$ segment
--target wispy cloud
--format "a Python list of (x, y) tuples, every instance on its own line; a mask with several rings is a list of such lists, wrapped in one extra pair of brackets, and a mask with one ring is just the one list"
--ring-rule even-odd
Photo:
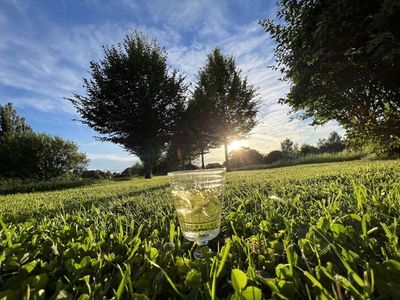
[[(82, 93), (82, 77), (88, 77), (89, 61), (100, 59), (103, 55), (102, 45), (117, 44), (133, 28), (138, 28), (151, 38), (157, 38), (161, 45), (166, 47), (169, 65), (178, 69), (187, 76), (187, 83), (195, 82), (197, 72), (206, 60), (206, 55), (216, 46), (220, 46), (224, 52), (235, 56), (239, 67), (248, 78), (250, 83), (258, 87), (259, 96), (262, 100), (259, 125), (252, 131), (247, 141), (248, 145), (265, 153), (279, 147), (280, 141), (287, 137), (291, 138), (298, 143), (313, 143), (333, 130), (342, 130), (334, 123), (329, 123), (325, 126), (317, 128), (310, 127), (307, 122), (291, 121), (288, 115), (289, 107), (277, 103), (278, 99), (285, 96), (289, 87), (279, 80), (280, 74), (268, 67), (274, 64), (273, 42), (258, 24), (258, 18), (271, 17), (276, 7), (271, 6), (266, 7), (264, 1), (259, 0), (249, 1), (234, 0), (230, 1), (201, 0), (187, 1), (182, 0), (170, 1), (145, 1), (123, 0), (111, 2), (88, 0), (79, 3), (91, 12), (95, 11), (100, 15), (99, 20), (84, 22), (85, 18), (76, 23), (63, 26), (43, 11), (39, 11), (29, 2), (6, 0), (6, 9), (13, 8), (13, 16), (19, 16), (18, 22), (0, 9), (0, 27), (2, 31), (2, 39), (0, 43), (0, 101), (13, 101), (17, 107), (29, 107), (49, 114), (53, 113), (66, 114), (65, 123), (77, 116), (72, 104), (62, 98), (70, 96), (75, 92)], [(119, 168), (134, 161), (134, 156), (111, 153), (95, 153), (91, 152), (92, 166), (117, 164)], [(215, 149), (207, 157), (207, 161), (223, 161), (223, 149)], [(239, 22), (238, 14), (251, 15), (260, 12), (259, 17), (252, 17), (246, 22)], [(93, 132), (88, 129), (86, 136), (88, 140), (92, 139)], [(111, 13), (119, 12), (125, 17), (111, 17)], [(18, 89), (19, 93), (10, 92)]]

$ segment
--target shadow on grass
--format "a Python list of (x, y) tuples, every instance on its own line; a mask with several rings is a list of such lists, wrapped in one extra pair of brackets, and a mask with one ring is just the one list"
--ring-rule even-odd
[(2, 183), (0, 190), (0, 195), (5, 195), (21, 193), (43, 192), (47, 191), (62, 190), (91, 185), (102, 182), (102, 180), (92, 179), (79, 179), (81, 180), (63, 181), (52, 181), (42, 182), (20, 183)]
[(4, 222), (9, 223), (21, 223), (27, 221), (31, 219), (38, 220), (44, 217), (54, 217), (62, 213), (72, 213), (77, 210), (87, 209), (94, 205), (100, 205), (107, 204), (108, 202), (121, 200), (125, 198), (128, 198), (137, 196), (151, 192), (158, 191), (164, 189), (170, 185), (168, 184), (161, 185), (147, 188), (124, 193), (120, 193), (113, 197), (109, 196), (93, 199), (81, 202), (82, 201), (69, 201), (65, 203), (59, 208), (53, 208), (47, 209), (43, 203), (41, 206), (41, 208), (33, 211), (23, 211), (17, 215), (6, 213), (1, 216)]

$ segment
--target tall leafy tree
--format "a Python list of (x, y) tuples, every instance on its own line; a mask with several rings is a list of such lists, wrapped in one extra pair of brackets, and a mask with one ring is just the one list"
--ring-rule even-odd
[(190, 100), (181, 120), (180, 125), (175, 136), (175, 145), (177, 146), (177, 150), (181, 152), (181, 155), (186, 154), (188, 157), (201, 155), (201, 167), (205, 169), (204, 155), (209, 152), (209, 148), (214, 148), (219, 146), (215, 133), (215, 129), (212, 125), (213, 123), (211, 120), (213, 107), (207, 101), (207, 99), (200, 97), (192, 97)]
[(301, 118), (313, 118), (315, 125), (323, 124), (330, 120), (337, 120), (347, 131), (347, 136), (353, 139), (374, 144), (377, 150), (383, 147), (385, 152), (400, 153), (400, 6), (398, 0), (367, 0), (363, 1), (343, 0), (332, 1), (324, 0), (280, 0), (277, 22), (269, 19), (260, 23), (276, 42), (275, 55), (284, 79), (291, 82), (290, 91), (280, 102), (290, 105), (294, 111), (298, 111)]
[(104, 48), (104, 59), (90, 64), (91, 79), (85, 79), (84, 84), (86, 95), (75, 94), (71, 100), (83, 118), (82, 122), (88, 125), (101, 134), (100, 140), (109, 141), (122, 145), (125, 149), (139, 157), (145, 166), (145, 178), (152, 178), (152, 168), (159, 158), (166, 144), (170, 139), (184, 108), (186, 87), (183, 83), (183, 78), (174, 70), (170, 70), (167, 65), (167, 54), (156, 41), (149, 42), (143, 34), (136, 31), (126, 36), (121, 44)]
[(239, 139), (249, 133), (253, 129), (257, 122), (256, 118), (259, 107), (259, 100), (256, 93), (256, 88), (247, 82), (247, 77), (242, 76), (240, 69), (237, 69), (235, 59), (231, 56), (224, 56), (218, 47), (207, 56), (207, 60), (205, 66), (198, 72), (197, 84), (193, 95), (195, 103), (200, 103), (200, 106), (206, 108), (206, 112), (202, 118), (207, 125), (206, 130), (207, 135), (211, 141), (224, 145), (227, 168), (229, 168), (228, 151), (228, 146), (229, 142), (235, 139)]
[(26, 122), (24, 118), (18, 115), (12, 104), (13, 103), (8, 103), (4, 106), (0, 105), (0, 142), (4, 141), (6, 137), (16, 134), (20, 134), (29, 132), (33, 132), (31, 128)]

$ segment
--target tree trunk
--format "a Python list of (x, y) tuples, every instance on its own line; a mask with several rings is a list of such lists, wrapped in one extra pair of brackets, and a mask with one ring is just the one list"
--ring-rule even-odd
[(151, 163), (147, 162), (145, 164), (144, 162), (145, 172), (145, 179), (151, 179), (152, 177), (152, 167)]
[(204, 150), (201, 146), (201, 157), (202, 165), (202, 169), (205, 169), (204, 160)]
[(145, 179), (151, 179), (152, 177), (153, 159), (153, 153), (151, 148), (149, 147), (146, 154), (145, 155), (145, 159), (143, 163), (144, 164), (145, 172)]
[(228, 151), (228, 142), (226, 138), (224, 143), (225, 157), (225, 166), (227, 171), (229, 170), (229, 166)]

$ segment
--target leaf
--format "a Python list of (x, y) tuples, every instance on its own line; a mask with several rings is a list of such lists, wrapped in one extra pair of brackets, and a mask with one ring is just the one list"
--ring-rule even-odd
[(191, 269), (188, 273), (185, 280), (185, 285), (187, 285), (194, 289), (198, 289), (200, 286), (202, 282), (202, 278), (200, 273), (195, 269)]
[(249, 286), (243, 290), (242, 293), (242, 297), (247, 300), (261, 300), (262, 298), (262, 291), (258, 288), (253, 286)]
[(334, 233), (334, 237), (335, 235), (336, 237), (340, 235), (341, 234), (346, 234), (346, 227), (341, 224), (340, 224), (335, 223), (330, 226), (330, 230)]
[(89, 300), (90, 298), (90, 296), (89, 295), (85, 293), (85, 294), (80, 295), (78, 299), (76, 300)]
[(247, 277), (245, 273), (239, 269), (233, 269), (231, 273), (231, 277), (232, 285), (235, 291), (241, 291), (247, 284)]
[[(63, 300), (67, 299), (71, 299), (69, 297), (69, 295), (67, 291), (62, 289), (62, 290), (59, 291), (55, 299)], [(87, 298), (82, 298), (85, 299), (89, 299)], [(80, 296), (79, 299), (81, 299), (82, 300)], [(86, 295), (88, 294), (83, 294)]]
[(130, 272), (129, 268), (126, 268), (125, 272), (122, 274), (122, 278), (120, 282), (119, 286), (115, 295), (116, 297), (116, 299), (120, 299), (124, 291), (128, 276), (129, 276)]
[(317, 223), (316, 227), (324, 231), (326, 231), (329, 227), (330, 223), (328, 219), (324, 217), (321, 217)]
[(228, 257), (231, 245), (229, 238), (226, 242), (222, 255), (222, 257), (218, 267), (217, 273), (216, 277), (217, 276), (218, 278), (221, 273), (225, 264), (227, 257)]
[(39, 261), (35, 260), (33, 261), (32, 261), (26, 264), (21, 267), (21, 270), (23, 270), (28, 273), (28, 274), (32, 272), (32, 271), (36, 266), (38, 262)]
[(45, 288), (49, 279), (47, 274), (45, 273), (43, 273), (38, 275), (33, 278), (32, 277), (27, 280), (27, 282), (30, 286), (31, 287), (36, 289), (37, 290)]
[(309, 272), (305, 271), (304, 274), (311, 282), (313, 285), (317, 287), (321, 290), (323, 290), (323, 288), (320, 282), (311, 274)]
[(1, 218), (0, 219), (0, 224), (6, 236), (8, 247), (12, 247), (13, 245), (10, 232), (5, 224)]

